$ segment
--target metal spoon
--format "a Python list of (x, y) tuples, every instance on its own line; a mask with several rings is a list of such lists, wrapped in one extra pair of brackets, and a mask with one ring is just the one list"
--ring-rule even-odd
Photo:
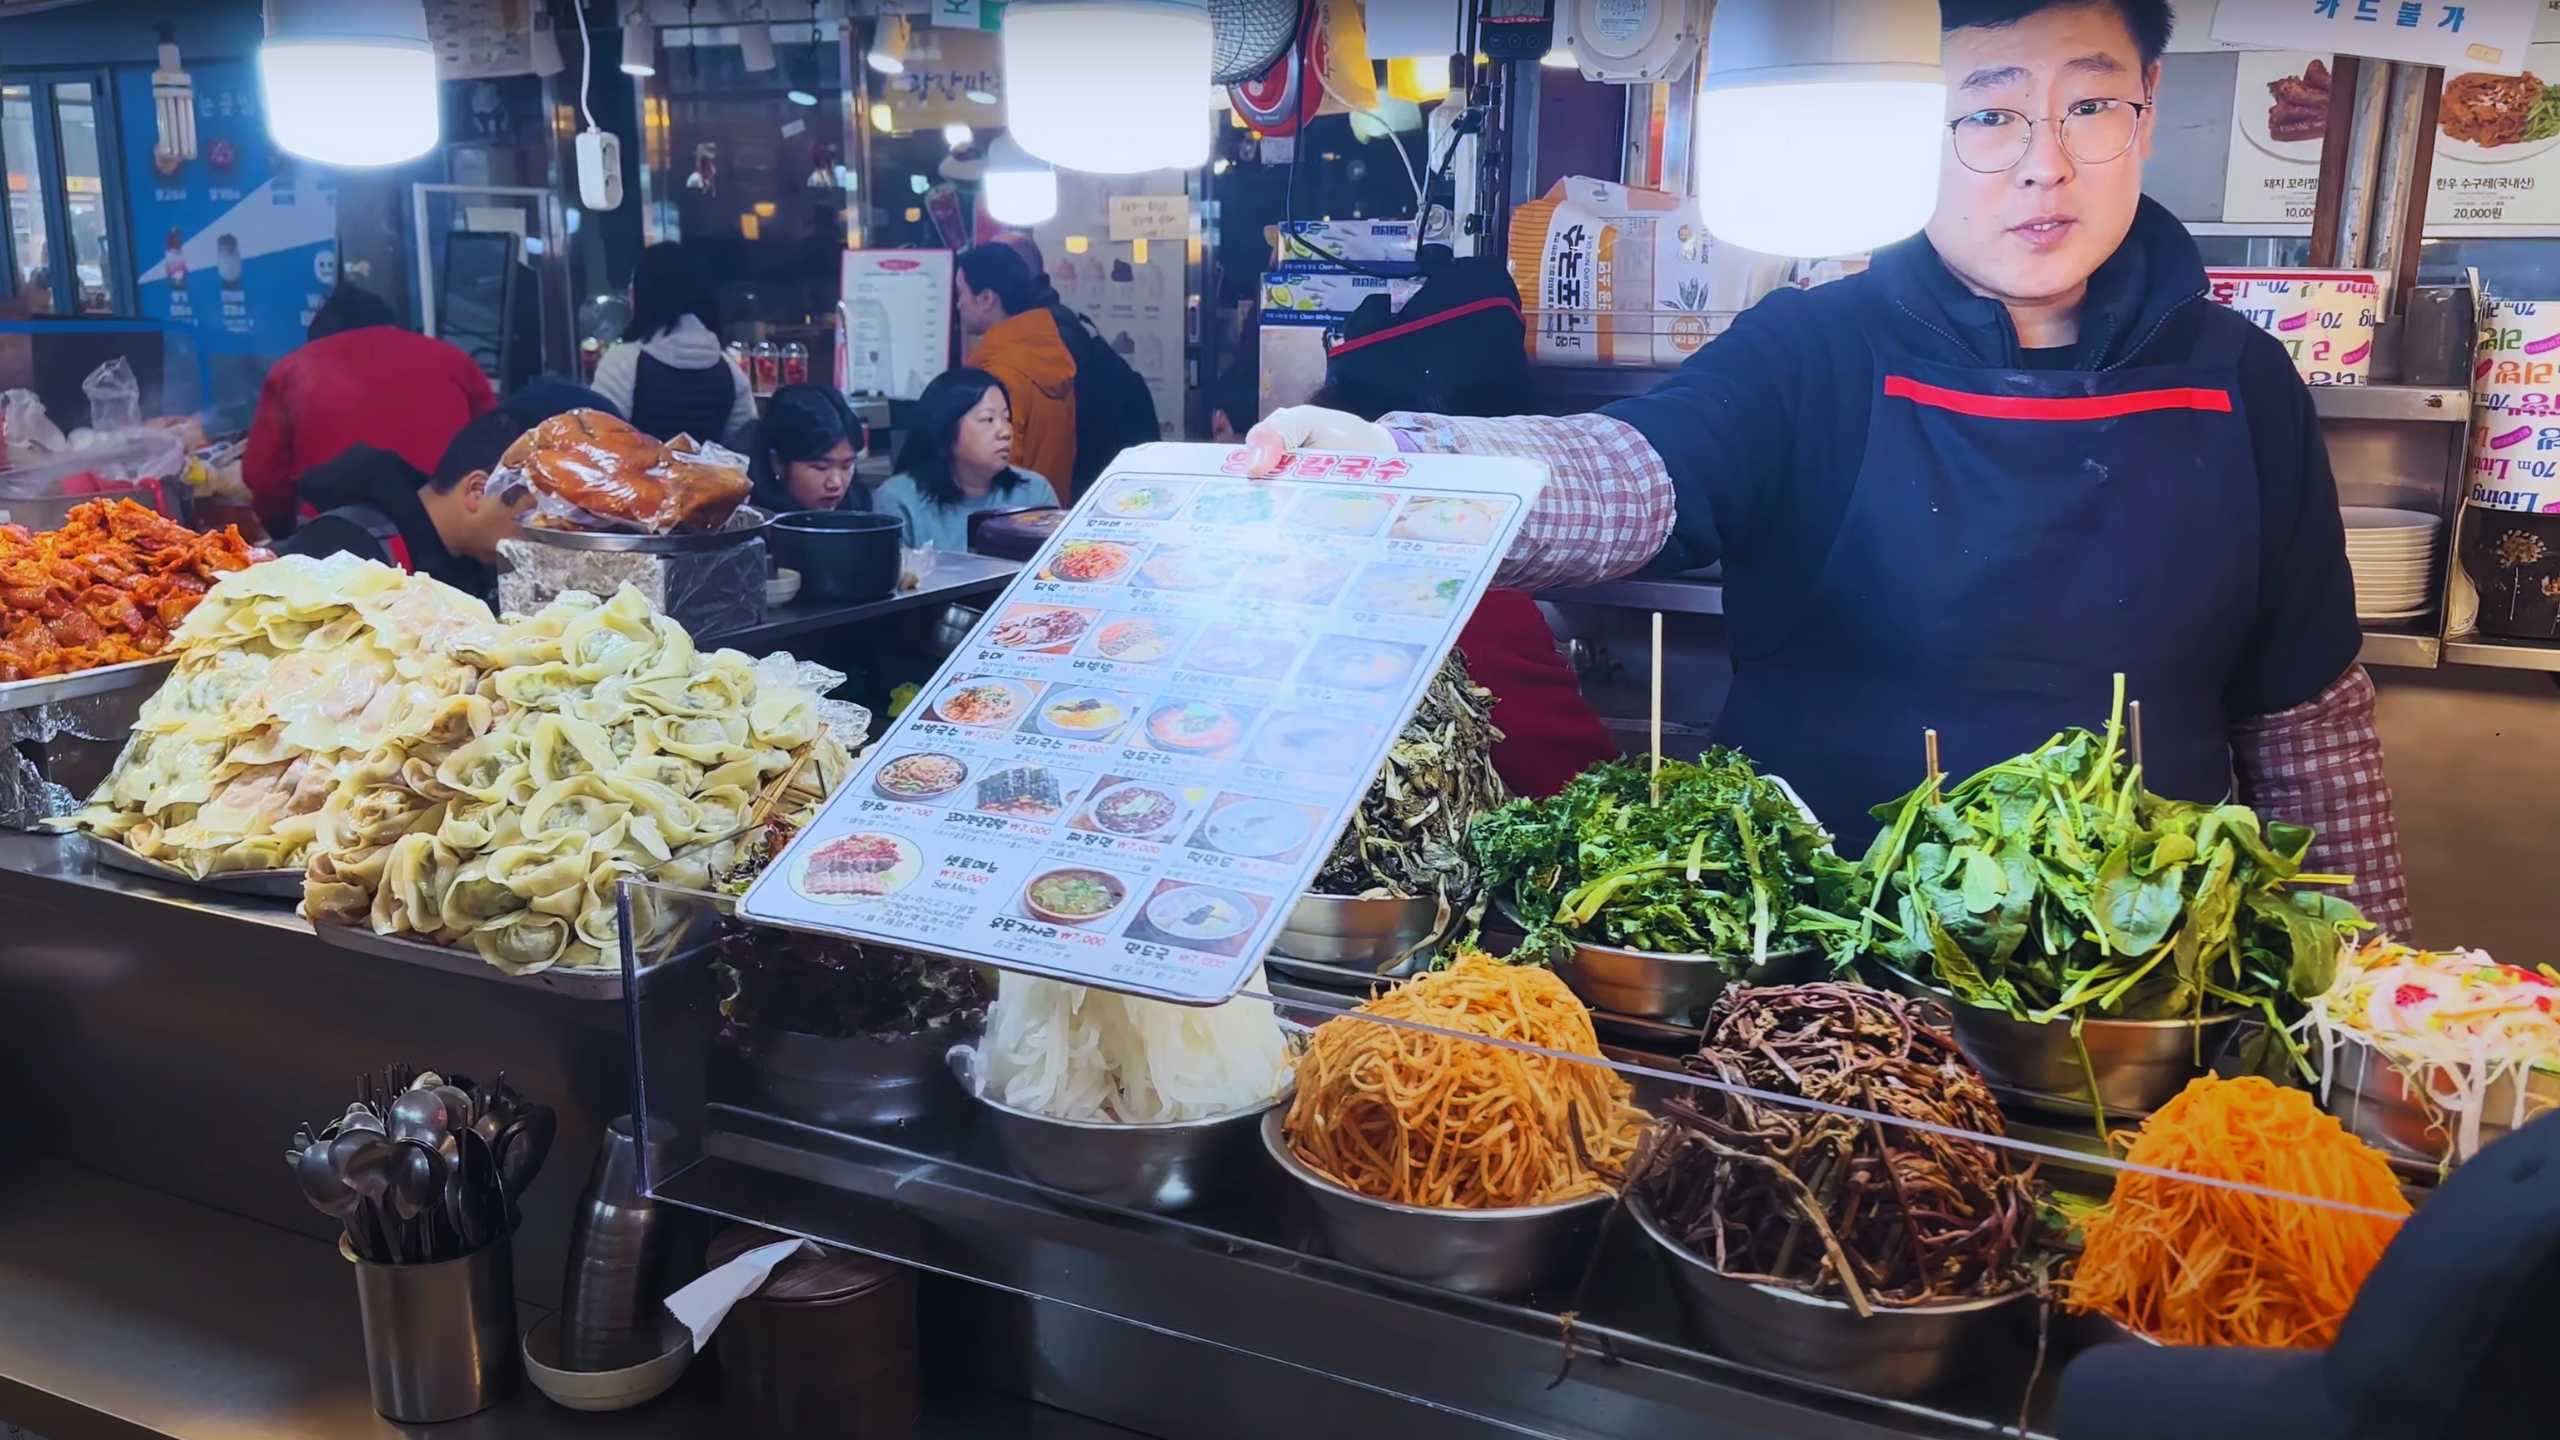
[(384, 1254), (361, 1221), (362, 1198), (346, 1186), (334, 1167), (328, 1143), (313, 1140), (286, 1158), (307, 1201), (319, 1212), (339, 1220), (346, 1238), (359, 1259), (379, 1264)]
[(332, 1163), (344, 1186), (361, 1197), (370, 1206), (386, 1237), (391, 1264), (411, 1264), (411, 1247), (402, 1227), (391, 1222), (398, 1209), (391, 1196), (400, 1162), (396, 1144), (378, 1135), (353, 1134), (340, 1136), (331, 1149)]
[(394, 1138), (411, 1141), (440, 1151), (448, 1162), (458, 1159), (458, 1149), (452, 1133), (453, 1118), (443, 1099), (433, 1089), (412, 1089), (399, 1095), (391, 1105), (389, 1132)]
[(444, 1215), (446, 1182), (451, 1168), (439, 1149), (410, 1139), (392, 1142), (396, 1157), (390, 1192), (395, 1211), (405, 1223), (421, 1224), (421, 1260), (427, 1262), (452, 1256), (439, 1254), (437, 1225)]
[(527, 1108), (521, 1116), (504, 1134), (496, 1152), (502, 1185), (510, 1199), (520, 1197), (533, 1181), (543, 1164), (556, 1133), (556, 1115), (548, 1106), (536, 1105)]

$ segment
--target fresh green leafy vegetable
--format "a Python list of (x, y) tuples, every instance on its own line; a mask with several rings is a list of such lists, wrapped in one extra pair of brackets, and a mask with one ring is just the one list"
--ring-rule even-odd
[(2233, 804), (2207, 805), (2167, 799), (2146, 791), (2124, 745), (2122, 676), (2104, 735), (2075, 729), (1947, 788), (1941, 776), (1872, 812), (1885, 825), (1860, 867), (1863, 930), (1874, 948), (1912, 974), (1944, 985), (1964, 1001), (2032, 1021), (2198, 1017), (2237, 1008), (2262, 1010), (2279, 1036), (2301, 1001), (2324, 992), (2343, 939), (2366, 925), (2353, 907), (2335, 896), (2298, 887), (2346, 884), (2351, 877), (2302, 873), (2313, 832)]
[(1859, 938), (1853, 868), (1830, 852), (1826, 836), (1785, 793), (1736, 752), (1719, 747), (1694, 764), (1674, 761), (1660, 767), (1658, 802), (1646, 767), (1626, 761), (1606, 761), (1587, 770), (1549, 800), (1519, 800), (1476, 820), (1470, 835), (1489, 890), (1528, 926), (1527, 955), (1551, 959), (1579, 940), (1653, 952), (1713, 955), (1740, 967), (1812, 945), (1845, 960)]

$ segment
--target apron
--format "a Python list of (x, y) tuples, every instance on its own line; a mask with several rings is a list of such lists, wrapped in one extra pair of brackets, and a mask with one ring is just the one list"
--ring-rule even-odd
[(1774, 646), (1735, 656), (1735, 685), (1717, 737), (1788, 779), (1854, 857), (1879, 828), (1869, 809), (1908, 793), (1925, 776), (1923, 730), (1940, 732), (1943, 770), (1956, 779), (2040, 744), (2062, 728), (2104, 726), (2117, 670), (2143, 708), (2147, 789), (2181, 799), (2218, 800), (2231, 789), (2225, 690), (2247, 644), (2257, 603), (2261, 518), (2251, 439), (2238, 403), (2239, 327), (2207, 324), (2200, 352), (2182, 364), (2093, 372), (2028, 372), (1955, 366), (1882, 354), (1865, 452), (1836, 541), (1810, 586), (1778, 599), (1790, 609)]
[(700, 441), (723, 444), (736, 397), (737, 375), (725, 361), (699, 370), (670, 365), (643, 352), (638, 361), (630, 417), (633, 427), (665, 443), (686, 434)]

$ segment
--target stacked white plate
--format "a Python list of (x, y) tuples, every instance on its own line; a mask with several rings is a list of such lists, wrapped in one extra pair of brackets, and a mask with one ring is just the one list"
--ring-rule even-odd
[(2342, 508), (2358, 618), (2365, 621), (2396, 621), (2414, 619), (2426, 613), (2435, 602), (2434, 583), (2440, 517), (2432, 512), (2349, 505)]

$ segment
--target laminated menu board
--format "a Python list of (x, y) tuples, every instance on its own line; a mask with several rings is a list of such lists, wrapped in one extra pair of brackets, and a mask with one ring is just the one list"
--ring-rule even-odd
[(1537, 462), (1475, 457), (1294, 454), (1277, 478), (1246, 481), (1236, 447), (1156, 443), (1124, 451), (823, 810), (747, 893), (746, 915), (1174, 1001), (1216, 1004), (1238, 990), (1323, 861), (1470, 613), (1546, 479)]

